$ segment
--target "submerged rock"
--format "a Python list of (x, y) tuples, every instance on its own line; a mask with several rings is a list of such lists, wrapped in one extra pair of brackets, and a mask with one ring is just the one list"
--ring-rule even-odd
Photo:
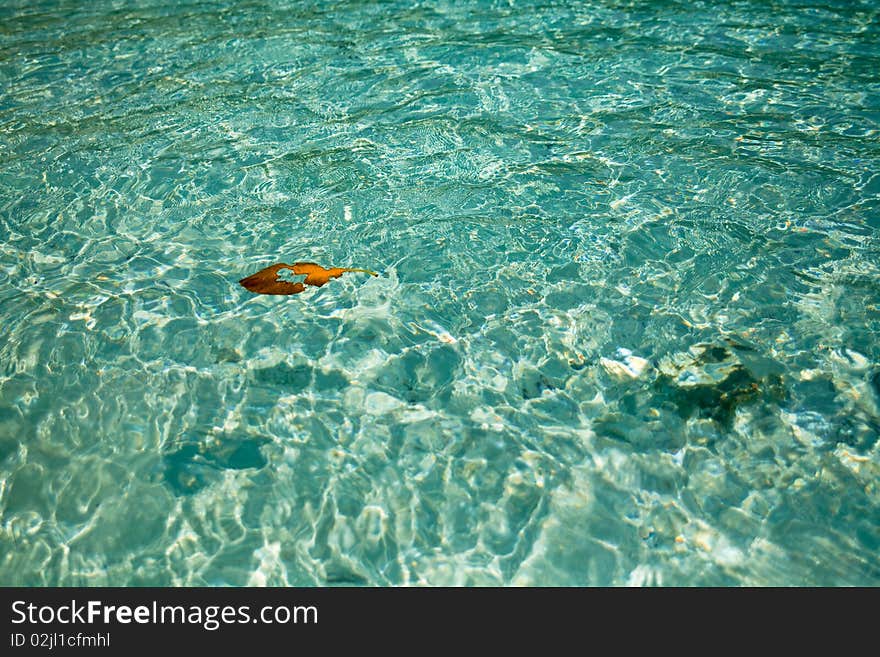
[(610, 376), (618, 380), (631, 380), (638, 379), (651, 370), (651, 364), (647, 359), (634, 355), (629, 350), (621, 348), (616, 354), (619, 360), (610, 359), (604, 357), (600, 358), (600, 364)]
[(163, 455), (164, 471), (164, 479), (177, 495), (189, 495), (197, 492), (220, 478), (224, 470), (259, 469), (266, 465), (266, 458), (260, 448), (270, 440), (263, 437), (244, 436), (240, 437), (224, 437), (208, 438), (179, 444)]
[(665, 356), (658, 363), (659, 376), (656, 381), (657, 390), (676, 405), (681, 416), (687, 418), (696, 415), (710, 418), (723, 423), (731, 422), (737, 406), (768, 394), (780, 400), (784, 395), (781, 376), (784, 370), (780, 364), (760, 354), (750, 347), (736, 344), (733, 348), (723, 345), (702, 343), (691, 346), (688, 351)]

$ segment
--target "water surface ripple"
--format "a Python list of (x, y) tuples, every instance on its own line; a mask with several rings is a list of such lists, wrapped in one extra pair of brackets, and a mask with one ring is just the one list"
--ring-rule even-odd
[[(833, 0), (446, 2), (1, 1), (0, 15), (0, 583), (8, 585), (625, 585), (880, 585), (880, 10), (875, 2)], [(253, 296), (236, 281), (278, 260), (375, 269), (379, 279), (352, 275), (292, 297)]]

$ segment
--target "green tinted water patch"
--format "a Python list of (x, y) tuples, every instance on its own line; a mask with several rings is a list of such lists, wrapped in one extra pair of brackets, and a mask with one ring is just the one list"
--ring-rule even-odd
[[(581, 584), (702, 585), (877, 584), (880, 379), (877, 214), (880, 205), (875, 14), (867, 1), (805, 11), (794, 2), (726, 6), (604, 3), (431, 5), (152, 3), (131, 7), (8, 4), (0, 12), (0, 129), (4, 166), (0, 208), (0, 477), (0, 581), (8, 584), (219, 585)], [(381, 276), (350, 273), (290, 295), (253, 294), (237, 282), (282, 261), (370, 269)]]

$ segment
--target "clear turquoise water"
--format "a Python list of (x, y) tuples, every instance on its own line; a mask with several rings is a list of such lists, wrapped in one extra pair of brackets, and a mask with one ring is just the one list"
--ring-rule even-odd
[[(0, 14), (0, 583), (31, 585), (365, 584), (570, 585), (880, 585), (880, 11), (874, 2), (334, 2), (4, 2)], [(273, 262), (298, 260), (379, 270), (380, 278), (351, 275), (293, 297), (251, 296), (236, 281)]]

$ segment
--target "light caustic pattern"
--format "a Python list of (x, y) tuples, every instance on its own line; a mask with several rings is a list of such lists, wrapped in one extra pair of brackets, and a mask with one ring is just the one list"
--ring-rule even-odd
[[(880, 270), (880, 31), (874, 2), (429, 2), (78, 3), (3, 1), (0, 16), (0, 579), (4, 585), (279, 584), (649, 585), (880, 584)], [(276, 261), (374, 269), (380, 276), (347, 275), (292, 296), (252, 295), (237, 282)]]

